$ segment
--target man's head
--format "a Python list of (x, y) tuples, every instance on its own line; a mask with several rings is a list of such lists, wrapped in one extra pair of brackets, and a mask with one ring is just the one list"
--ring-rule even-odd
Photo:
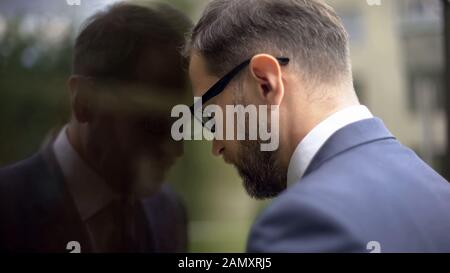
[(164, 4), (142, 5), (126, 3), (120, 3), (111, 6), (87, 20), (76, 40), (74, 51), (73, 74), (69, 80), (72, 110), (72, 118), (69, 128), (69, 138), (83, 158), (119, 192), (152, 191), (162, 182), (164, 173), (182, 151), (181, 143), (173, 142), (170, 136), (170, 109), (172, 105), (179, 103), (186, 88), (186, 78), (180, 48), (184, 41), (184, 36), (190, 26), (189, 21), (184, 15)]
[[(248, 66), (239, 73), (222, 92), (210, 101), (225, 109), (225, 105), (266, 105), (279, 107), (279, 149), (273, 152), (260, 152), (260, 141), (225, 141), (213, 140), (213, 153), (224, 157), (226, 161), (235, 165), (244, 180), (244, 184), (250, 195), (259, 198), (274, 197), (286, 187), (287, 170), (290, 158), (298, 143), (312, 128), (329, 115), (346, 106), (358, 103), (352, 84), (351, 66), (349, 58), (348, 36), (340, 20), (331, 7), (318, 0), (246, 0), (214, 0), (206, 8), (202, 17), (193, 30), (184, 53), (190, 57), (190, 74), (195, 96), (200, 97), (216, 81), (243, 61), (250, 59)], [(283, 66), (276, 58), (289, 58), (289, 63)], [(274, 113), (269, 109), (269, 115)]]

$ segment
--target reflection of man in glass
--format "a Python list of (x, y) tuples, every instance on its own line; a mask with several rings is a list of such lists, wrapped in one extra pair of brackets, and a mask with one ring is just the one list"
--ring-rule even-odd
[(182, 152), (181, 144), (173, 141), (170, 136), (170, 106), (178, 103), (171, 98), (181, 98), (185, 85), (185, 76), (182, 67), (182, 58), (178, 51), (190, 22), (182, 14), (165, 5), (143, 6), (131, 4), (116, 4), (90, 18), (77, 38), (74, 51), (73, 73), (68, 82), (72, 112), (72, 118), (52, 143), (30, 159), (0, 170), (0, 215), (2, 223), (0, 232), (0, 250), (15, 251), (59, 252), (66, 251), (67, 242), (76, 241), (80, 243), (82, 252), (161, 252), (184, 251), (186, 246), (186, 221), (183, 207), (175, 195), (166, 186), (160, 187), (166, 172)]

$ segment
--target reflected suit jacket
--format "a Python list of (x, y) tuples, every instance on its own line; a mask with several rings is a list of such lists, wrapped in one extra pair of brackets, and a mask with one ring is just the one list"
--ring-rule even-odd
[[(81, 252), (92, 252), (92, 246), (85, 226), (82, 221), (64, 181), (63, 176), (50, 145), (48, 145), (41, 151), (28, 159), (13, 165), (0, 169), (0, 251), (5, 252), (70, 252), (66, 249), (68, 242), (77, 241), (81, 246)], [(142, 242), (145, 252), (185, 252), (187, 239), (187, 221), (184, 207), (173, 191), (166, 185), (156, 194), (140, 202), (145, 215), (147, 235), (146, 241)]]

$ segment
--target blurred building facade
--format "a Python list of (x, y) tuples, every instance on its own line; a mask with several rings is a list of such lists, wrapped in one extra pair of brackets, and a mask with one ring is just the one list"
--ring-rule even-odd
[(365, 1), (351, 0), (330, 0), (329, 3), (335, 8), (344, 21), (350, 35), (355, 87), (363, 103), (370, 107), (374, 114), (382, 118), (393, 133), (402, 143), (413, 148), (422, 158), (439, 170), (445, 166), (442, 158), (446, 149), (446, 132), (445, 109), (443, 108), (444, 74), (443, 14), (440, 0), (382, 0), (380, 6), (370, 5)]

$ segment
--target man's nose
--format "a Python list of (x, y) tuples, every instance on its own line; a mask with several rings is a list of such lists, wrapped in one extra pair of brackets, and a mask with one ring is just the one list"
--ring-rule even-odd
[(213, 155), (217, 156), (221, 156), (223, 152), (225, 149), (223, 143), (223, 141), (217, 140), (213, 140), (212, 145), (212, 151)]

